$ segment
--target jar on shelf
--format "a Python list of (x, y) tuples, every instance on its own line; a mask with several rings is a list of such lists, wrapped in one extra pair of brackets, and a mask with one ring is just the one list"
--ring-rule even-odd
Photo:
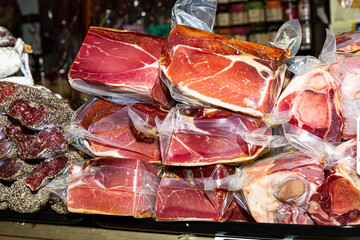
[(246, 5), (245, 9), (247, 10), (248, 14), (248, 23), (251, 24), (261, 24), (265, 23), (265, 14), (264, 5), (263, 1), (255, 0), (249, 0)]
[(279, 22), (283, 21), (283, 14), (282, 5), (280, 0), (268, 0), (266, 3), (265, 8), (266, 18), (266, 22), (270, 22), (268, 23), (275, 22)]
[(282, 4), (283, 8), (283, 20), (286, 21), (287, 21), (299, 18), (298, 17), (298, 10), (297, 1), (295, 0), (284, 0)]
[(302, 32), (302, 40), (300, 48), (300, 50), (310, 50), (311, 48), (311, 38), (312, 40), (311, 31), (311, 25), (309, 21), (307, 20), (301, 22)]
[(233, 27), (232, 30), (231, 35), (232, 33), (232, 38), (234, 38), (245, 41), (247, 40), (247, 36), (249, 32), (249, 27), (242, 26), (244, 27)]
[(310, 20), (311, 19), (310, 4), (310, 0), (299, 0), (298, 6), (298, 10), (299, 20), (302, 21)]
[(219, 27), (227, 27), (231, 26), (231, 16), (229, 10), (229, 5), (227, 4), (218, 4), (217, 8), (216, 19), (216, 26)]
[(237, 3), (232, 3), (230, 6), (230, 12), (232, 21), (232, 25), (243, 25), (248, 23), (248, 16), (247, 12), (245, 8), (246, 4), (245, 2), (235, 2)]
[(264, 25), (253, 25), (255, 26), (251, 26), (250, 29), (248, 36), (248, 41), (264, 45), (268, 43), (268, 36), (267, 27)]

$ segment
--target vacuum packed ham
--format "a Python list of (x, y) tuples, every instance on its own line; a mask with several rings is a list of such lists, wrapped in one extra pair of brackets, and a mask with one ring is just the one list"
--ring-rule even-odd
[(329, 67), (329, 71), (332, 75), (336, 81), (340, 94), (341, 105), (342, 111), (342, 115), (344, 119), (344, 128), (342, 134), (344, 138), (356, 138), (356, 129), (357, 125), (356, 120), (360, 115), (360, 57), (357, 59), (352, 59), (346, 60), (331, 64)]
[(258, 161), (244, 166), (242, 177), (243, 186), (242, 190), (252, 216), (257, 222), (266, 223), (306, 224), (313, 224), (313, 221), (307, 212), (309, 205), (310, 198), (316, 191), (324, 179), (324, 169), (322, 164), (315, 160), (299, 152), (289, 153)]
[(352, 53), (356, 52), (360, 50), (360, 31), (356, 31), (352, 32), (348, 32), (340, 34), (336, 36), (336, 47), (338, 52)]
[(158, 166), (137, 160), (128, 159), (104, 158), (90, 159), (82, 165), (72, 165), (69, 170), (69, 181), (67, 193), (67, 203), (69, 212), (128, 216), (132, 216), (140, 218), (151, 217), (153, 213), (155, 204), (156, 193), (160, 178), (157, 176)]
[(90, 27), (88, 32), (69, 72), (69, 81), (72, 87), (79, 91), (98, 96), (107, 96), (120, 97), (120, 93), (130, 93), (141, 97), (146, 100), (151, 100), (159, 103), (163, 105), (167, 105), (169, 101), (169, 96), (168, 91), (161, 81), (158, 75), (159, 71), (158, 59), (160, 55), (165, 39), (160, 37), (153, 36), (146, 34), (122, 30), (97, 27)]
[(158, 221), (218, 221), (222, 222), (227, 220), (232, 217), (234, 221), (247, 221), (251, 219), (247, 213), (236, 202), (234, 198), (236, 190), (230, 189), (232, 179), (236, 182), (235, 171), (235, 167), (227, 167), (219, 164), (210, 166), (193, 168), (176, 168), (174, 167), (166, 168), (165, 173), (162, 177), (157, 193), (155, 211), (155, 219)]
[(356, 172), (356, 140), (354, 139), (341, 144), (337, 148), (337, 152), (343, 153), (344, 157), (331, 164), (327, 172), (325, 181), (317, 190), (315, 194), (311, 198), (309, 213), (316, 223), (320, 225), (356, 225), (360, 224), (360, 179)]
[(283, 61), (287, 56), (285, 51), (279, 49), (230, 38), (201, 30), (181, 25), (174, 25), (167, 38), (159, 60), (163, 80), (169, 88), (174, 99), (181, 102), (198, 105), (209, 104), (258, 117), (262, 117), (266, 113), (271, 112), (282, 89), (285, 75), (285, 65)]
[(337, 90), (336, 82), (329, 72), (320, 68), (316, 68), (303, 74), (299, 74), (292, 79), (279, 98), (277, 104), (278, 112), (289, 112), (291, 117), (290, 119), (290, 123), (330, 142), (339, 142), (343, 128), (343, 120), (341, 112), (340, 96)]
[(255, 159), (265, 150), (265, 147), (257, 145), (252, 142), (247, 142), (246, 137), (253, 134), (258, 131), (260, 136), (270, 137), (272, 133), (270, 128), (260, 120), (243, 115), (220, 109), (199, 107), (184, 105), (179, 105), (171, 109), (171, 111), (158, 129), (162, 154), (162, 162), (164, 165), (183, 166), (196, 166), (209, 165), (219, 163), (239, 163)]
[[(161, 162), (159, 143), (158, 137), (147, 132), (156, 129), (155, 118), (164, 119), (168, 113), (168, 109), (149, 103), (138, 103), (125, 104), (115, 103), (102, 99), (94, 98), (82, 106), (73, 117), (68, 133), (71, 139), (81, 145), (92, 154), (96, 156), (104, 156), (137, 159), (149, 162), (157, 163)], [(142, 129), (144, 127), (147, 129)]]

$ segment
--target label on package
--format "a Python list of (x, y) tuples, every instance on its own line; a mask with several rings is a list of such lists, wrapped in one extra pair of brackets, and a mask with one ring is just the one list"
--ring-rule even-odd
[(360, 175), (360, 115), (357, 119), (357, 159), (356, 164), (357, 170), (357, 174)]

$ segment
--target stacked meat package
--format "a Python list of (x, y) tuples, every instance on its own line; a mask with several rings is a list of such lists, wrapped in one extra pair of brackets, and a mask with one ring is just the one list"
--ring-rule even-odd
[[(335, 225), (354, 225), (360, 223), (360, 179), (357, 174), (356, 154), (357, 118), (360, 114), (360, 32), (346, 33), (336, 37), (329, 31), (320, 58), (295, 56), (300, 46), (301, 31), (299, 21), (289, 21), (280, 28), (274, 40), (266, 46), (230, 38), (212, 33), (216, 5), (193, 9), (189, 7), (194, 1), (178, 0), (173, 9), (173, 24), (167, 39), (136, 32), (91, 26), (69, 72), (69, 83), (75, 89), (95, 96), (69, 117), (67, 110), (59, 117), (51, 107), (36, 104), (37, 92), (31, 103), (17, 97), (17, 92), (30, 91), (26, 87), (8, 83), (1, 85), (0, 112), (6, 114), (8, 123), (0, 132), (1, 146), (17, 145), (18, 155), (21, 159), (48, 158), (22, 180), (31, 191), (38, 191), (37, 200), (50, 194), (58, 196), (70, 212), (124, 216), (140, 218), (152, 217), (157, 221), (217, 221)], [(17, 173), (9, 174), (8, 166), (18, 166), (20, 160), (13, 158), (8, 150), (9, 161), (0, 160), (0, 178), (13, 178)], [(65, 161), (62, 156), (69, 157), (68, 143), (90, 156), (85, 161), (79, 156), (76, 161)], [(58, 107), (67, 106), (61, 100), (49, 96)], [(54, 181), (46, 186), (45, 182), (55, 177)], [(296, 75), (290, 81), (290, 71)], [(20, 142), (25, 138), (33, 141)], [(47, 172), (39, 177), (39, 172)]]

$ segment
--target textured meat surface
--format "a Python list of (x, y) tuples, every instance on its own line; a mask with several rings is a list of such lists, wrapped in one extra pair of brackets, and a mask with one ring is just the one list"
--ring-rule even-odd
[(344, 118), (344, 122), (343, 137), (348, 138), (356, 138), (356, 129), (357, 125), (356, 120), (360, 113), (360, 59), (355, 59), (351, 60), (347, 60), (332, 64), (329, 68), (329, 71), (335, 79), (340, 92), (340, 97), (342, 110), (342, 114)]
[(25, 86), (8, 82), (0, 82), (0, 113), (6, 114), (16, 119), (25, 127), (35, 130), (39, 130), (56, 126), (66, 126), (74, 113), (66, 99), (59, 98), (48, 90), (39, 88)]
[(130, 106), (114, 103), (100, 99), (93, 99), (79, 109), (73, 120), (73, 124), (85, 130), (90, 137), (84, 136), (84, 143), (88, 150), (96, 156), (105, 156), (138, 159), (150, 162), (160, 162), (160, 152), (158, 140), (157, 136), (147, 136), (137, 128), (129, 115), (129, 110), (136, 112), (145, 118), (141, 124), (150, 128), (155, 128), (155, 118), (164, 119), (169, 109), (162, 108), (156, 105), (145, 103), (136, 103)]
[(124, 92), (131, 92), (143, 95), (149, 99), (153, 99), (157, 102), (164, 105), (168, 104), (168, 94), (166, 88), (164, 88), (158, 75), (159, 70), (158, 61), (165, 39), (163, 38), (135, 32), (96, 27), (91, 27), (87, 34), (70, 70), (69, 76), (71, 85), (77, 90), (92, 93), (97, 92), (91, 88), (100, 90), (98, 95), (106, 95), (106, 92), (115, 92), (119, 93)]
[(285, 71), (284, 65), (282, 61), (286, 53), (282, 50), (247, 42), (229, 38), (204, 31), (180, 25), (175, 25), (172, 29), (165, 43), (160, 59), (160, 67), (164, 76), (164, 81), (169, 85), (175, 86), (178, 91), (186, 96), (187, 99), (180, 96), (172, 95), (176, 100), (184, 102), (191, 102), (195, 99), (201, 102), (206, 103), (259, 117), (266, 113), (270, 112), (274, 106), (283, 84)]
[(88, 161), (81, 166), (72, 165), (70, 168), (69, 183), (67, 201), (69, 211), (79, 213), (89, 213), (126, 216), (145, 217), (150, 217), (153, 213), (157, 188), (160, 181), (156, 174), (158, 166), (136, 160), (128, 159), (104, 158), (96, 158)]
[(300, 153), (291, 153), (282, 155), (269, 159), (259, 161), (244, 167), (243, 182), (244, 183), (243, 192), (251, 214), (257, 222), (268, 223), (305, 224), (314, 224), (307, 212), (310, 198), (315, 192), (318, 187), (324, 181), (324, 170), (322, 165)]
[(6, 135), (10, 138), (14, 140), (16, 143), (18, 154), (22, 159), (43, 159), (52, 157), (67, 150), (68, 148), (68, 143), (64, 136), (63, 130), (59, 127), (47, 128), (42, 130), (38, 132), (34, 132), (27, 129), (23, 127), (17, 122), (13, 121), (9, 121), (4, 130)]
[(317, 68), (306, 73), (295, 77), (288, 85), (278, 100), (277, 104), (279, 112), (291, 111), (291, 116), (290, 123), (298, 127), (310, 132), (315, 135), (330, 142), (339, 142), (343, 128), (343, 120), (341, 112), (340, 96), (339, 96), (334, 79), (327, 71)]
[(316, 193), (312, 196), (310, 205), (309, 212), (316, 223), (322, 225), (356, 225), (360, 224), (360, 179), (356, 172), (356, 140), (354, 139), (343, 143), (337, 147), (337, 151), (348, 156), (340, 159), (334, 164), (330, 168), (327, 172), (325, 181), (318, 189)]
[(360, 32), (358, 31), (354, 31), (356, 32), (347, 32), (336, 36), (336, 47), (338, 52), (343, 52), (347, 53), (359, 51), (360, 49)]
[(262, 121), (246, 116), (219, 109), (187, 106), (179, 106), (173, 109), (161, 126), (159, 130), (162, 152), (162, 160), (164, 165), (185, 166), (194, 166), (209, 165), (219, 163), (236, 163), (248, 161), (256, 158), (263, 152), (264, 147), (251, 144), (245, 141), (242, 137), (246, 134), (260, 128), (265, 128), (263, 135), (270, 136), (271, 132)]
[(244, 215), (239, 214), (238, 210), (234, 212), (237, 207), (234, 198), (235, 192), (226, 188), (226, 186), (209, 187), (206, 180), (215, 180), (222, 181), (226, 178), (234, 174), (235, 169), (231, 167), (225, 167), (221, 165), (212, 165), (212, 166), (192, 168), (167, 168), (165, 174), (161, 179), (157, 194), (155, 210), (155, 217), (157, 221), (227, 221), (232, 215), (238, 221), (248, 221)]

